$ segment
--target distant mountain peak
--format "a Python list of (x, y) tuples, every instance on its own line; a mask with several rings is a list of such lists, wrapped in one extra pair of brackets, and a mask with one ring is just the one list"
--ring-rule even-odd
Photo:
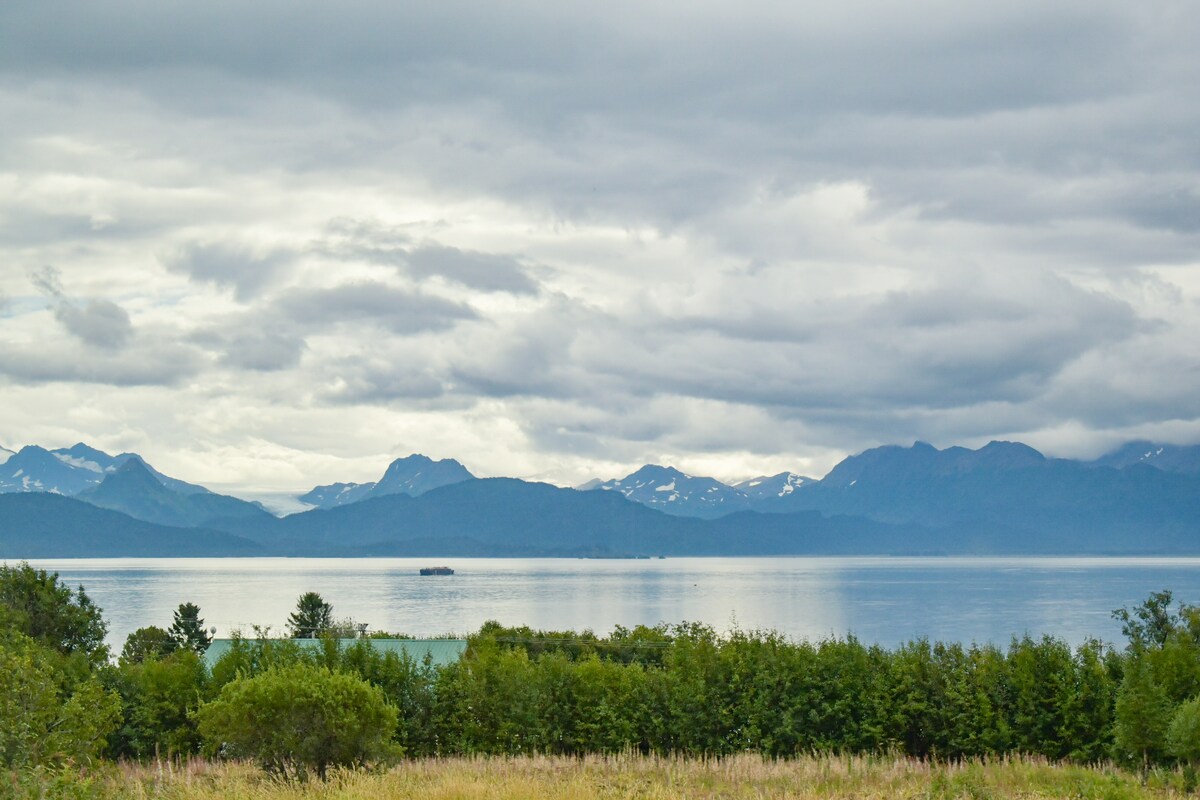
[(375, 482), (361, 483), (347, 483), (340, 482), (331, 484), (317, 486), (296, 498), (303, 503), (319, 508), (331, 508), (356, 502), (364, 498), (369, 491), (376, 486)]
[(769, 476), (762, 476), (750, 479), (734, 485), (733, 487), (744, 494), (753, 501), (771, 498), (780, 498), (789, 496), (801, 487), (815, 483), (815, 479), (792, 472), (784, 472)]
[(37, 445), (26, 445), (17, 452), (7, 457), (0, 472), (0, 493), (27, 492), (47, 492), (71, 495), (98, 483), (101, 479), (101, 474), (89, 469), (82, 469), (61, 459), (57, 454)]
[[(105, 473), (106, 469), (103, 465), (112, 461), (112, 457), (105, 453), (90, 447), (82, 443), (78, 443), (70, 448), (57, 449), (48, 451), (61, 462), (70, 466), (101, 474)], [(107, 471), (111, 471), (111, 465)]]
[(863, 483), (898, 481), (909, 482), (921, 480), (930, 476), (960, 474), (978, 471), (1000, 472), (1039, 466), (1046, 462), (1045, 456), (1034, 448), (1018, 442), (992, 441), (977, 450), (956, 446), (940, 450), (930, 444), (918, 441), (911, 447), (888, 445), (872, 448), (842, 460), (821, 482), (826, 487), (862, 487)]
[(382, 478), (366, 493), (366, 497), (373, 497), (391, 494), (406, 494), (415, 497), (437, 488), (476, 478), (461, 463), (453, 459), (441, 459), (436, 461), (422, 454), (413, 454), (408, 456), (396, 459), (389, 465)]
[(54, 453), (72, 456), (92, 460), (97, 462), (111, 459), (113, 457), (103, 451), (92, 447), (82, 442), (78, 442), (69, 448), (61, 448), (53, 450)]
[(131, 457), (118, 467), (115, 471), (108, 475), (102, 483), (107, 483), (113, 481), (119, 481), (131, 483), (135, 482), (148, 488), (166, 491), (171, 491), (162, 485), (146, 464), (138, 457)]
[(325, 509), (348, 505), (370, 498), (395, 494), (418, 496), (440, 487), (475, 479), (474, 475), (455, 459), (434, 460), (422, 454), (416, 453), (391, 461), (380, 481), (369, 483), (336, 483), (317, 486), (297, 499), (315, 507)]

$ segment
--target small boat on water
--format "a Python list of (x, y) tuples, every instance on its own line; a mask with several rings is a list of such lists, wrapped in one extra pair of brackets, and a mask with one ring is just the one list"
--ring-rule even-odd
[(438, 566), (436, 567), (427, 567), (419, 569), (419, 574), (422, 576), (447, 575), (454, 575), (454, 570), (447, 566)]

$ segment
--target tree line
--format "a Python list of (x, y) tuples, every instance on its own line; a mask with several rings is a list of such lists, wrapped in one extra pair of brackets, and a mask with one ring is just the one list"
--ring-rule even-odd
[(617, 628), (607, 636), (571, 631), (547, 632), (488, 623), (471, 636), (463, 659), (443, 667), (372, 647), (369, 638), (339, 645), (349, 625), (334, 623), (331, 606), (314, 593), (303, 595), (289, 624), (293, 636), (325, 634), (317, 648), (263, 635), (237, 638), (210, 670), (200, 656), (209, 642), (198, 607), (181, 604), (169, 628), (144, 627), (130, 635), (115, 661), (105, 647), (105, 620), (82, 588), (71, 591), (54, 575), (22, 565), (0, 568), (0, 765), (11, 770), (38, 764), (200, 754), (250, 757), (275, 773), (294, 776), (322, 775), (330, 764), (360, 764), (401, 756), (544, 753), (571, 754), (628, 752), (717, 756), (746, 751), (782, 758), (810, 751), (887, 752), (944, 759), (1021, 753), (1082, 762), (1113, 760), (1138, 769), (1179, 765), (1193, 773), (1200, 756), (1200, 608), (1175, 603), (1169, 591), (1154, 594), (1136, 608), (1117, 610), (1127, 642), (1118, 648), (1093, 639), (1075, 648), (1054, 636), (1014, 638), (1007, 646), (913, 641), (892, 649), (864, 643), (852, 637), (795, 642), (773, 631), (736, 631), (722, 635), (702, 623)]

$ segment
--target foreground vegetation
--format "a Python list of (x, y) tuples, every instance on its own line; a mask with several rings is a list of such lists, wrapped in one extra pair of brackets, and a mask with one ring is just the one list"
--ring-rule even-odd
[[(149, 626), (132, 633), (115, 663), (104, 645), (105, 621), (82, 589), (72, 592), (53, 575), (24, 566), (0, 568), (0, 781), (33, 793), (61, 781), (66, 793), (88, 782), (106, 792), (184, 791), (213, 780), (250, 780), (237, 767), (215, 768), (199, 758), (247, 760), (278, 781), (328, 778), (346, 767), (366, 769), (319, 790), (371, 796), (371, 780), (403, 787), (415, 774), (446, 781), (458, 771), (543, 771), (545, 780), (600, 781), (619, 796), (644, 777), (648, 791), (674, 791), (677, 770), (716, 788), (727, 770), (755, 767), (764, 779), (820, 771), (849, 780), (864, 770), (872, 781), (909, 781), (952, 794), (978, 779), (980, 796), (1034, 796), (1065, 775), (1082, 782), (1072, 796), (1125, 796), (1128, 779), (1073, 767), (1049, 770), (1035, 758), (1080, 765), (1113, 762), (1157, 786), (1193, 789), (1200, 757), (1200, 608), (1173, 605), (1170, 593), (1157, 593), (1136, 609), (1116, 611), (1128, 640), (1122, 649), (1091, 640), (1074, 649), (1055, 637), (1014, 639), (1007, 647), (914, 642), (889, 650), (849, 638), (797, 643), (768, 630), (719, 634), (701, 624), (616, 629), (610, 636), (483, 625), (459, 662), (441, 668), (375, 649), (367, 639), (344, 648), (331, 636), (313, 649), (290, 639), (239, 639), (210, 670), (200, 657), (208, 641), (198, 607), (182, 603), (169, 629)], [(290, 627), (299, 635), (331, 629), (333, 609), (312, 593), (302, 596)], [(193, 765), (163, 784), (161, 767), (112, 773), (114, 763), (186, 763)], [(583, 756), (583, 760), (454, 761), (454, 756)], [(254, 783), (257, 792), (291, 792), (271, 783)]]
[(596, 798), (653, 798), (659, 800), (718, 798), (791, 798), (795, 800), (990, 798), (1076, 798), (1080, 800), (1143, 800), (1186, 796), (1186, 780), (1179, 771), (1155, 771), (1144, 781), (1128, 773), (1110, 769), (1049, 763), (1044, 760), (1023, 758), (945, 763), (895, 757), (818, 755), (772, 761), (750, 753), (717, 759), (669, 758), (624, 754), (575, 758), (534, 756), (425, 759), (407, 761), (387, 771), (335, 771), (327, 782), (300, 784), (272, 779), (248, 764), (199, 761), (115, 766), (86, 777), (58, 775), (56, 781), (15, 787), (19, 797), (40, 797), (38, 790), (89, 800), (221, 800), (232, 797), (254, 800), (396, 800), (414, 798), (440, 800), (592, 800)]

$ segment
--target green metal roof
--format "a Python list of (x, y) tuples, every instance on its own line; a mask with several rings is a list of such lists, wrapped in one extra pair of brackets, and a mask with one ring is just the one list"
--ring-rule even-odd
[[(418, 662), (423, 662), (427, 654), (433, 666), (442, 667), (457, 662), (465, 651), (468, 643), (466, 639), (369, 639), (336, 639), (340, 650), (362, 642), (367, 643), (374, 649), (382, 653), (393, 652), (401, 656), (406, 655)], [(213, 639), (204, 656), (206, 666), (210, 669), (232, 648), (233, 639)], [(290, 641), (302, 647), (315, 649), (323, 646), (323, 639), (291, 639), (282, 641)], [(254, 645), (255, 639), (243, 639), (248, 644)]]

